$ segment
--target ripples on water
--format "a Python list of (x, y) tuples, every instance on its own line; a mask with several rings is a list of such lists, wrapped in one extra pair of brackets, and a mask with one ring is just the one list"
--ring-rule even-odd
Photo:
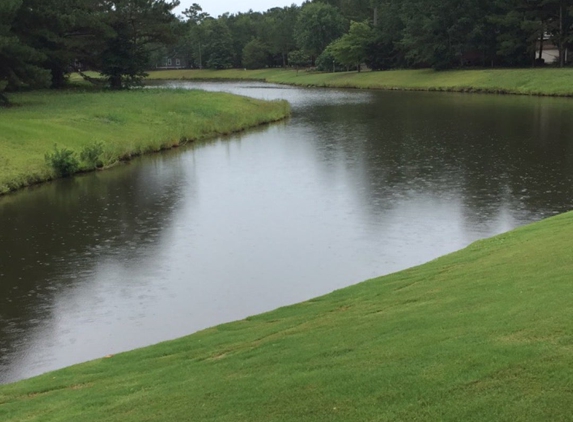
[(168, 153), (146, 157), (115, 169), (53, 183), (0, 198), (0, 383), (16, 380), (70, 364), (188, 334), (197, 330), (317, 296), (362, 280), (415, 265), (463, 247), (468, 243), (572, 208), (573, 184), (572, 127), (573, 102), (567, 99), (451, 94), (305, 89), (248, 82), (231, 84), (178, 82), (166, 85), (226, 91), (265, 99), (286, 98), (294, 107), (291, 121)]

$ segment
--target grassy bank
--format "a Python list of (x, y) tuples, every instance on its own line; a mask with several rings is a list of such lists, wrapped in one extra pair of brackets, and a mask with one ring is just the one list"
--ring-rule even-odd
[(272, 69), (244, 71), (236, 69), (219, 71), (205, 70), (179, 70), (150, 72), (150, 79), (239, 79), (261, 80), (277, 83), (307, 86), (382, 89), (417, 90), (435, 90), (440, 91), (506, 93), (532, 95), (573, 96), (573, 69), (544, 68), (546, 69), (498, 69), (445, 71), (439, 72), (427, 69), (419, 70), (397, 70), (378, 72), (311, 73), (303, 71)]
[(573, 397), (573, 318), (572, 295), (573, 254), (573, 213), (568, 213), (474, 244), (465, 249), (416, 268), (368, 281), (310, 301), (210, 329), (181, 339), (83, 364), (0, 388), (0, 420), (5, 421), (335, 421), (443, 420), (448, 421), (547, 421), (570, 420)]
[(220, 93), (180, 90), (137, 90), (126, 92), (36, 92), (13, 95), (9, 98), (16, 106), (0, 110), (0, 194), (55, 177), (55, 172), (45, 163), (44, 154), (54, 151), (54, 145), (72, 150), (78, 154), (88, 146), (101, 142), (104, 151), (101, 157), (104, 165), (109, 165), (121, 159), (127, 159), (131, 156), (172, 147), (187, 142), (229, 133), (286, 117), (290, 111), (287, 102), (267, 102)]

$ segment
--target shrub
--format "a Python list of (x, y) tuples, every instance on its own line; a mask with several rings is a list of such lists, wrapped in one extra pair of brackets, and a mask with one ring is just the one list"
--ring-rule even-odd
[(80, 154), (80, 158), (90, 169), (99, 168), (103, 166), (103, 162), (101, 158), (104, 151), (104, 147), (102, 142), (96, 142), (87, 146), (82, 150)]
[(64, 148), (60, 149), (59, 150), (55, 144), (54, 148), (54, 152), (45, 154), (45, 159), (47, 163), (55, 172), (58, 176), (65, 177), (70, 175), (78, 171), (79, 167), (79, 162), (74, 151)]

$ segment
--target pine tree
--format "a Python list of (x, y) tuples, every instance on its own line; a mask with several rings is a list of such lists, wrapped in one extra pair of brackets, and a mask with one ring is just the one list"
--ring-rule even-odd
[(41, 68), (40, 64), (46, 58), (40, 52), (22, 42), (13, 30), (16, 17), (18, 12), (22, 6), (22, 0), (2, 0), (0, 3), (0, 102), (6, 104), (7, 100), (3, 93), (6, 90), (12, 90), (23, 87), (38, 87), (47, 86), (49, 79), (49, 72)]

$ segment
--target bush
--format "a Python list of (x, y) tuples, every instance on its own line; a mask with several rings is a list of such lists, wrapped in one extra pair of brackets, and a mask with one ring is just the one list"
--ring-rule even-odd
[(48, 153), (44, 156), (47, 163), (55, 172), (58, 176), (65, 177), (70, 175), (78, 171), (79, 167), (79, 162), (74, 151), (65, 148), (59, 149), (54, 145), (54, 153)]
[(101, 156), (104, 151), (104, 147), (102, 142), (96, 142), (92, 144), (85, 147), (80, 154), (80, 158), (90, 169), (99, 168), (103, 167), (103, 161), (101, 160)]

